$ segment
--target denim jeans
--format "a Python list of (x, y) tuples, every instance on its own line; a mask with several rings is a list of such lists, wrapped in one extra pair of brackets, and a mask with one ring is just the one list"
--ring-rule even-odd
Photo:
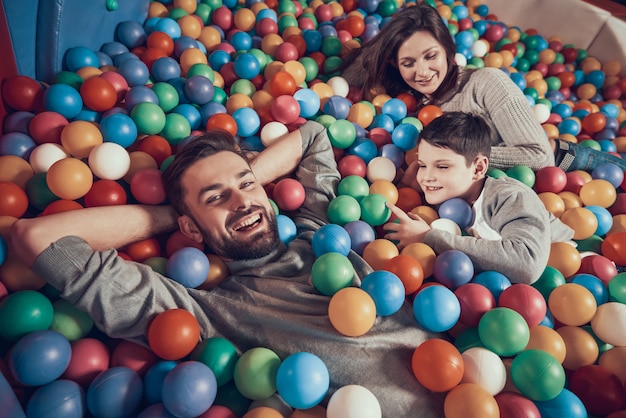
[(569, 153), (574, 155), (573, 161), (567, 167), (563, 167), (561, 163), (563, 160), (563, 153), (557, 150), (556, 157), (556, 165), (564, 169), (564, 171), (572, 171), (579, 170), (590, 171), (602, 164), (607, 163), (612, 163), (618, 165), (622, 170), (626, 170), (626, 159), (618, 157), (607, 152), (598, 150), (582, 145), (562, 140), (558, 140), (562, 144), (564, 143), (569, 149)]

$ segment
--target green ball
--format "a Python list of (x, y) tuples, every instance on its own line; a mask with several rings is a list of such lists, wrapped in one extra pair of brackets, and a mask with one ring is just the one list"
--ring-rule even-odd
[(236, 347), (231, 342), (224, 338), (218, 337), (213, 337), (199, 343), (190, 356), (191, 360), (202, 362), (212, 370), (216, 378), (218, 386), (222, 386), (229, 382), (233, 379), (236, 364), (239, 358)]
[(542, 274), (531, 286), (538, 290), (542, 295), (547, 303), (550, 295), (555, 288), (561, 285), (566, 283), (565, 278), (561, 272), (555, 268), (551, 266), (546, 266)]
[(52, 84), (65, 84), (69, 85), (73, 87), (78, 91), (85, 80), (77, 74), (73, 72), (69, 71), (61, 71), (53, 76)]
[(383, 17), (387, 17), (391, 16), (396, 12), (398, 8), (398, 3), (394, 0), (383, 0), (383, 1), (379, 3), (377, 10), (379, 14)]
[(589, 251), (598, 254), (602, 254), (601, 246), (603, 241), (602, 237), (595, 235), (593, 235), (583, 240), (575, 240), (577, 247), (578, 251), (581, 253)]
[(514, 166), (506, 170), (506, 175), (519, 181), (531, 188), (533, 187), (536, 179), (535, 173), (532, 169), (527, 166)]
[(34, 290), (22, 290), (11, 294), (5, 297), (0, 304), (0, 337), (12, 341), (16, 341), (29, 333), (48, 329), (52, 323), (54, 315), (54, 309), (52, 304), (49, 299), (39, 292)]
[(495, 49), (496, 51), (500, 51), (504, 45), (511, 44), (513, 41), (511, 39), (504, 37), (503, 37), (495, 43)]
[(535, 102), (538, 100), (539, 96), (538, 92), (535, 88), (531, 87), (528, 87), (523, 90), (523, 92), (524, 94), (532, 98)]
[(531, 66), (536, 64), (539, 60), (539, 52), (535, 50), (528, 50), (528, 49), (524, 52), (523, 57), (529, 62)]
[(372, 193), (360, 199), (361, 213), (361, 219), (371, 226), (378, 226), (382, 225), (390, 219), (391, 215), (391, 210), (386, 206), (387, 200), (384, 196), (376, 193)]
[(339, 56), (341, 52), (342, 45), (340, 39), (335, 36), (328, 36), (322, 39), (321, 52), (328, 58), (335, 56)]
[(204, 24), (205, 25), (209, 24), (210, 19), (211, 15), (211, 7), (206, 4), (202, 3), (201, 3), (199, 4), (198, 4), (194, 13), (197, 16), (201, 19)]
[(277, 14), (280, 15), (287, 13), (293, 15), (297, 14), (297, 10), (294, 2), (290, 0), (282, 0), (278, 2), (277, 10)]
[(337, 195), (346, 195), (354, 197), (358, 201), (369, 194), (369, 189), (370, 185), (366, 179), (357, 175), (348, 175), (341, 180), (338, 185), (337, 190)]
[(159, 134), (164, 129), (166, 122), (166, 118), (165, 113), (161, 107), (154, 103), (146, 102), (142, 102), (133, 107), (130, 113), (130, 117), (135, 123), (139, 132), (146, 135), (150, 135)]
[(232, 83), (230, 90), (230, 94), (243, 94), (251, 98), (257, 90), (254, 84), (250, 80), (244, 79), (238, 79)]
[(331, 115), (325, 114), (320, 114), (315, 120), (323, 126), (328, 129), (337, 119)]
[(270, 61), (267, 54), (260, 49), (256, 48), (251, 48), (251, 49), (247, 51), (247, 52), (255, 57), (259, 63), (260, 67), (260, 71), (262, 72)]
[(309, 57), (303, 57), (298, 60), (303, 66), (305, 70), (305, 82), (309, 82), (313, 80), (317, 77), (319, 72), (319, 68), (317, 62), (313, 58)]
[(553, 106), (552, 102), (548, 99), (544, 98), (540, 98), (535, 102), (538, 104), (543, 104), (545, 105), (551, 110)]
[(459, 31), (457, 25), (449, 24), (447, 25), (449, 33), (453, 36), (453, 37), (458, 34)]
[(487, 175), (494, 178), (506, 177), (507, 175), (503, 170), (491, 167), (487, 170)]
[(202, 63), (196, 63), (189, 68), (187, 72), (187, 78), (197, 75), (203, 76), (210, 80), (213, 83), (215, 79), (215, 75), (213, 69), (209, 65)]
[(298, 22), (296, 18), (293, 14), (288, 14), (281, 16), (278, 21), (278, 27), (279, 33), (282, 33), (286, 28), (291, 27), (298, 27)]
[(565, 372), (563, 367), (559, 361), (552, 355), (544, 350), (532, 349), (519, 353), (513, 360), (511, 366), (511, 378), (516, 388), (525, 396), (534, 401), (547, 401), (555, 398), (563, 389), (565, 385)]
[(486, 348), (501, 356), (506, 357), (515, 355), (524, 350), (528, 343), (530, 338), (530, 333), (528, 323), (519, 313), (512, 309), (504, 307), (496, 307), (484, 313), (479, 322), (478, 329), (480, 339)]
[(465, 329), (458, 334), (454, 341), (454, 345), (459, 351), (461, 353), (471, 348), (478, 347), (485, 347), (480, 339), (478, 332), (478, 328), (474, 327), (470, 327)]
[(530, 62), (527, 59), (523, 58), (519, 58), (515, 67), (518, 71), (523, 72), (528, 72), (531, 66)]
[(228, 96), (224, 90), (222, 88), (214, 86), (214, 94), (212, 99), (211, 102), (213, 102), (221, 104), (225, 104), (228, 98)]
[(167, 276), (167, 267), (166, 267), (168, 258), (159, 256), (152, 256), (142, 262), (152, 268), (152, 270), (162, 275)]
[(166, 116), (166, 122), (163, 129), (160, 133), (171, 145), (176, 145), (191, 134), (191, 127), (189, 122), (183, 115), (175, 113), (171, 113)]
[(590, 139), (586, 139), (579, 142), (580, 145), (583, 146), (599, 151), (603, 150), (602, 149), (601, 146), (598, 141)]
[(608, 284), (609, 298), (610, 302), (618, 302), (626, 304), (626, 272), (618, 274), (611, 279)]
[(483, 59), (479, 57), (473, 57), (468, 61), (468, 65), (470, 65), (474, 67), (475, 68), (481, 68), (485, 67), (485, 64)]
[(187, 11), (183, 9), (178, 7), (174, 7), (169, 11), (168, 16), (170, 18), (177, 21), (179, 19), (184, 16), (190, 15)]
[(354, 221), (359, 220), (361, 216), (361, 208), (359, 202), (354, 197), (347, 195), (342, 195), (336, 197), (330, 201), (327, 210), (329, 221), (336, 224), (343, 226), (348, 223)]
[(157, 96), (159, 105), (165, 113), (167, 113), (174, 109), (179, 103), (179, 96), (178, 92), (174, 86), (169, 83), (165, 82), (156, 82), (152, 87), (152, 89)]
[(548, 88), (549, 91), (555, 91), (560, 89), (562, 84), (560, 79), (558, 77), (554, 76), (550, 76), (546, 78), (545, 78)]
[(312, 267), (311, 278), (313, 286), (321, 293), (327, 296), (332, 296), (338, 291), (351, 285), (354, 278), (354, 268), (348, 258), (342, 254), (335, 252), (328, 252), (319, 256), (315, 261)]
[(536, 35), (532, 35), (528, 36), (522, 41), (528, 50), (536, 50), (539, 45), (539, 37)]
[(46, 173), (44, 172), (34, 174), (27, 182), (25, 188), (26, 193), (28, 197), (29, 204), (38, 209), (43, 210), (51, 203), (60, 199), (49, 189), (46, 179)]
[(241, 394), (246, 397), (253, 400), (261, 400), (266, 399), (273, 395), (276, 391), (276, 375), (281, 362), (277, 354), (265, 347), (255, 347), (243, 353), (237, 361), (234, 370), (234, 383)]
[(564, 56), (561, 52), (557, 52), (555, 55), (555, 58), (553, 63), (557, 63), (562, 64), (565, 62)]
[(336, 73), (343, 63), (343, 59), (338, 56), (330, 56), (324, 61), (323, 68), (324, 72), (326, 76), (331, 77), (340, 74)]
[(93, 327), (94, 323), (91, 317), (86, 313), (78, 309), (71, 303), (63, 299), (59, 299), (53, 304), (54, 312), (54, 317), (49, 329), (56, 331), (65, 336), (70, 342), (78, 340), (85, 337), (90, 332)]
[(356, 129), (353, 123), (347, 120), (343, 119), (338, 119), (333, 122), (327, 129), (328, 136), (332, 145), (337, 148), (342, 149), (350, 147), (354, 142), (356, 138)]

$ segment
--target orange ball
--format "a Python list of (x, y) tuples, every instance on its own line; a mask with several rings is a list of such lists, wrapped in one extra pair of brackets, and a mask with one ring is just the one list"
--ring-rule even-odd
[(407, 295), (415, 293), (419, 289), (423, 282), (424, 276), (424, 271), (422, 266), (418, 260), (411, 256), (401, 254), (387, 261), (383, 266), (382, 270), (388, 271), (394, 273), (402, 281)]
[(87, 158), (94, 147), (103, 143), (103, 137), (99, 128), (92, 122), (77, 120), (70, 123), (64, 127), (61, 133), (61, 144), (66, 151), (75, 157), (82, 158)]
[(53, 163), (46, 174), (46, 182), (51, 192), (58, 197), (62, 199), (73, 200), (79, 199), (89, 192), (93, 184), (93, 175), (87, 164), (76, 158), (66, 158)]
[(193, 15), (188, 15), (178, 18), (177, 22), (181, 30), (181, 36), (185, 36), (189, 37), (193, 39), (198, 39), (202, 32), (203, 25), (200, 19)]
[(134, 151), (129, 153), (130, 161), (130, 165), (127, 173), (123, 176), (123, 180), (130, 185), (131, 180), (135, 173), (143, 169), (148, 168), (158, 168), (157, 162), (152, 155), (147, 152), (143, 151)]
[(217, 113), (210, 117), (207, 122), (206, 128), (207, 130), (220, 129), (229, 133), (234, 137), (237, 132), (237, 124), (235, 120), (231, 115), (224, 113)]
[(607, 120), (605, 115), (599, 111), (595, 113), (591, 113), (585, 116), (582, 120), (582, 128), (589, 133), (596, 133), (601, 131), (605, 128)]
[(554, 318), (562, 324), (574, 326), (581, 326), (586, 324), (592, 319), (596, 312), (597, 308), (597, 303), (593, 294), (585, 287), (576, 283), (565, 283), (553, 289), (548, 298), (548, 306)]
[(197, 3), (196, 0), (173, 0), (172, 5), (175, 8), (183, 9), (185, 11), (190, 14), (192, 14), (196, 11), (197, 7)]
[(423, 203), (421, 196), (416, 190), (410, 187), (400, 187), (398, 190), (398, 200), (395, 205), (406, 212), (412, 211), (415, 208), (419, 206)]
[(44, 287), (46, 282), (35, 273), (21, 259), (9, 252), (3, 263), (0, 266), (0, 283), (4, 284), (5, 287), (12, 292), (15, 292), (23, 290), (38, 290)]
[(553, 242), (551, 246), (549, 257), (547, 265), (557, 269), (566, 279), (577, 273), (581, 265), (581, 257), (576, 247), (566, 242)]
[(601, 354), (598, 360), (599, 365), (606, 368), (619, 377), (622, 383), (626, 383), (626, 346), (616, 346), (606, 351)]
[(235, 110), (242, 108), (254, 108), (254, 104), (252, 98), (247, 95), (243, 93), (235, 93), (230, 95), (227, 100), (225, 106), (227, 110), (228, 114), (232, 115)]
[(0, 181), (0, 216), (9, 216), (17, 218), (21, 218), (27, 211), (29, 203), (28, 196), (24, 190), (16, 184), (12, 182)]
[(565, 204), (562, 198), (558, 194), (551, 192), (545, 192), (537, 194), (540, 200), (541, 200), (547, 210), (552, 213), (555, 217), (560, 218), (565, 210)]
[(374, 301), (370, 295), (362, 289), (355, 287), (346, 287), (336, 292), (330, 299), (328, 310), (329, 319), (334, 328), (340, 333), (346, 336), (356, 337), (364, 334), (372, 328), (376, 319), (376, 307)]
[(148, 342), (150, 347), (155, 354), (161, 358), (167, 360), (178, 360), (186, 356), (191, 353), (198, 343), (200, 336), (200, 327), (196, 318), (187, 310), (175, 308), (167, 310), (159, 314), (153, 319), (148, 328)]
[(428, 278), (433, 274), (434, 264), (436, 259), (436, 255), (434, 251), (431, 247), (426, 244), (422, 243), (412, 243), (403, 248), (400, 255), (405, 255), (410, 256), (414, 258), (419, 262), (422, 267), (424, 274), (424, 278)]
[(445, 392), (451, 390), (460, 383), (463, 377), (464, 369), (464, 363), (460, 352), (453, 344), (445, 340), (437, 338), (434, 338), (423, 342), (413, 351), (411, 364), (413, 372), (416, 378), (423, 386), (432, 391), (437, 392)]
[(29, 162), (22, 158), (14, 155), (4, 155), (0, 157), (0, 181), (4, 181), (13, 182), (23, 189), (25, 188), (28, 181), (34, 176), (34, 172), (33, 168)]
[(563, 326), (556, 329), (557, 333), (561, 336), (565, 344), (566, 350), (566, 356), (563, 362), (563, 367), (568, 370), (576, 370), (581, 367), (594, 364), (598, 358), (599, 352), (599, 348), (594, 336), (581, 327), (575, 326)]
[(92, 77), (85, 80), (80, 87), (80, 94), (85, 106), (97, 112), (102, 112), (113, 108), (117, 102), (117, 92), (113, 84), (105, 78), (97, 77)]
[(236, 28), (245, 32), (248, 32), (254, 28), (256, 24), (256, 18), (255, 14), (251, 9), (247, 8), (239, 8), (235, 13), (233, 17), (233, 23)]
[(180, 55), (179, 59), (179, 63), (181, 68), (181, 73), (184, 77), (186, 75), (188, 70), (195, 64), (203, 64), (208, 65), (208, 59), (206, 54), (201, 50), (197, 48), (188, 48), (183, 51)]
[(576, 89), (576, 93), (579, 98), (583, 100), (588, 100), (592, 98), (596, 95), (597, 91), (596, 86), (590, 83), (583, 83)]
[(363, 259), (375, 270), (380, 270), (386, 262), (399, 254), (399, 250), (395, 244), (387, 239), (380, 238), (372, 241), (366, 245), (363, 251)]
[(283, 66), (283, 70), (292, 76), (297, 86), (302, 86), (306, 79), (306, 70), (304, 66), (301, 62), (293, 60), (285, 62)]
[(616, 232), (607, 234), (601, 245), (601, 254), (619, 266), (626, 266), (626, 232)]
[(484, 387), (476, 383), (462, 383), (451, 390), (446, 396), (444, 402), (444, 413), (446, 418), (500, 418), (500, 410), (497, 402), (494, 396), (489, 393)]
[(502, 67), (504, 61), (502, 55), (498, 52), (490, 52), (484, 56), (483, 59), (484, 63), (486, 67), (498, 68)]
[(227, 266), (223, 260), (219, 256), (212, 254), (207, 254), (207, 258), (209, 259), (210, 267), (209, 273), (205, 282), (198, 288), (205, 290), (209, 290), (214, 288), (222, 282), (230, 275), (229, 270)]
[(579, 195), (582, 201), (585, 206), (590, 206), (594, 205), (606, 208), (610, 207), (617, 200), (617, 192), (614, 186), (609, 181), (602, 179), (593, 179), (582, 186), (579, 192)]
[(420, 109), (417, 116), (420, 121), (424, 127), (426, 126), (433, 120), (437, 117), (441, 116), (444, 112), (438, 106), (434, 105), (427, 105)]
[(355, 123), (364, 128), (370, 126), (373, 121), (375, 115), (374, 110), (371, 106), (365, 103), (354, 103), (350, 108), (347, 118), (348, 121)]
[(530, 338), (525, 350), (536, 349), (545, 351), (552, 355), (562, 364), (566, 355), (566, 347), (562, 337), (552, 328), (542, 325), (538, 325), (530, 328)]
[(437, 211), (433, 208), (429, 206), (424, 205), (420, 205), (411, 210), (410, 212), (419, 216), (426, 222), (430, 225), (433, 221), (439, 218)]
[(574, 230), (574, 234), (573, 239), (578, 240), (583, 240), (592, 236), (598, 228), (598, 219), (592, 211), (584, 207), (576, 207), (578, 208), (567, 209), (560, 218), (560, 220)]
[(394, 183), (390, 181), (379, 179), (381, 180), (376, 180), (370, 184), (369, 191), (370, 194), (379, 194), (385, 197), (388, 202), (395, 205), (397, 203), (399, 194), (398, 195), (398, 190)]
[(274, 97), (278, 97), (283, 95), (287, 95), (292, 96), (295, 92), (298, 87), (295, 80), (293, 76), (287, 72), (283, 71), (279, 71), (273, 75), (271, 79), (269, 79), (269, 86), (270, 92)]
[(153, 31), (146, 39), (146, 44), (147, 48), (153, 48), (162, 50), (168, 56), (172, 55), (174, 51), (174, 42), (172, 38), (166, 33), (161, 31)]
[(250, 409), (241, 417), (244, 418), (284, 418), (283, 414), (273, 408), (266, 406), (261, 406)]
[(205, 26), (201, 31), (200, 35), (197, 39), (206, 49), (208, 51), (212, 51), (215, 47), (219, 45), (222, 41), (220, 32), (214, 27), (210, 26)]
[(582, 199), (581, 201), (580, 196), (573, 192), (567, 191), (558, 193), (558, 195), (563, 201), (565, 210), (569, 209), (583, 206)]

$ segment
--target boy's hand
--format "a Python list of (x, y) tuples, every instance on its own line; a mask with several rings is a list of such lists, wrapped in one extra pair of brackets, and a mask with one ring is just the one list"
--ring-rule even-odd
[(387, 207), (391, 210), (396, 219), (383, 225), (383, 228), (388, 232), (385, 236), (386, 239), (396, 242), (399, 249), (401, 250), (408, 245), (415, 242), (423, 242), (426, 233), (431, 230), (430, 225), (419, 216), (413, 213), (406, 213), (402, 210), (391, 203), (387, 203)]

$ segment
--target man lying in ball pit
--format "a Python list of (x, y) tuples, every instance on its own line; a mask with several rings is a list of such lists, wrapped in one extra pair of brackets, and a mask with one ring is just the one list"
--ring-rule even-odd
[(469, 222), (463, 226), (467, 232), (466, 237), (431, 227), (418, 215), (404, 212), (395, 206), (389, 205), (400, 222), (390, 222), (385, 225), (388, 240), (397, 240), (400, 249), (413, 242), (423, 242), (433, 248), (437, 254), (453, 249), (461, 251), (468, 255), (477, 271), (493, 270), (502, 273), (513, 282), (531, 284), (539, 278), (547, 265), (551, 243), (572, 240), (573, 231), (547, 210), (534, 191), (519, 181), (505, 176), (497, 179), (487, 176), (491, 146), (491, 129), (483, 117), (461, 112), (447, 112), (431, 121), (420, 134), (418, 141), (417, 172), (416, 179), (429, 205), (439, 206), (457, 199), (468, 208)]
[[(213, 130), (192, 141), (179, 152), (163, 174), (172, 206), (131, 205), (93, 208), (15, 221), (11, 236), (16, 253), (67, 300), (89, 313), (99, 328), (111, 337), (136, 340), (147, 345), (146, 336), (151, 320), (164, 311), (174, 308), (184, 308), (197, 317), (203, 338), (219, 336), (229, 339), (241, 352), (254, 347), (269, 347), (282, 358), (296, 352), (306, 351), (318, 355), (328, 368), (331, 382), (329, 395), (342, 386), (353, 384), (364, 386), (377, 396), (384, 417), (438, 417), (443, 415), (443, 397), (422, 387), (411, 372), (411, 355), (421, 342), (436, 336), (419, 328), (407, 303), (392, 316), (379, 317), (369, 332), (359, 337), (347, 337), (336, 331), (329, 320), (329, 297), (320, 294), (311, 284), (311, 268), (315, 258), (311, 243), (315, 231), (327, 223), (326, 212), (329, 201), (334, 197), (339, 175), (330, 142), (323, 125), (310, 121), (264, 150), (249, 162), (228, 134)], [(123, 260), (115, 250), (129, 243), (174, 230), (178, 226), (184, 235), (205, 246), (226, 261), (231, 276), (211, 291), (189, 288), (157, 273), (149, 266)], [(292, 216), (298, 227), (298, 237), (286, 246), (279, 238), (274, 214), (263, 185), (293, 172), (306, 190), (305, 202)], [(361, 257), (352, 252), (349, 257), (356, 272), (355, 284), (372, 270)]]

